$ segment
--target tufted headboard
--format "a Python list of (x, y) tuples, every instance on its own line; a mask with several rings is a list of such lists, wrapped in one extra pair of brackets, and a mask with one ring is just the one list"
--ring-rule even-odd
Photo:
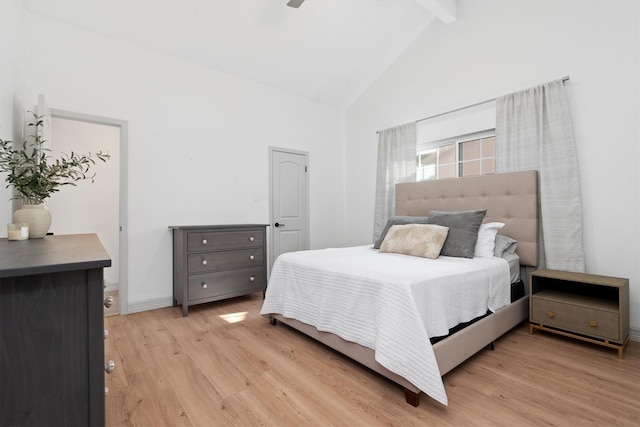
[(395, 207), (396, 215), (411, 216), (427, 216), (430, 211), (461, 211), (487, 209), (484, 222), (502, 222), (506, 224), (498, 233), (518, 240), (517, 251), (522, 265), (536, 267), (538, 262), (538, 187), (537, 170), (499, 174), (397, 184), (396, 189)]

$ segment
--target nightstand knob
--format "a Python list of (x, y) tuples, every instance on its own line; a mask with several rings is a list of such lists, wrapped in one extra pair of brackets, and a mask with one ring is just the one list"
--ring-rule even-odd
[(255, 276), (251, 276), (250, 279), (251, 282), (254, 282), (255, 280)]
[(550, 311), (547, 312), (548, 317), (551, 318), (555, 317), (555, 313), (554, 312), (550, 310)]
[(589, 326), (592, 327), (597, 327), (598, 325), (597, 321), (595, 320), (589, 320)]
[(207, 265), (208, 263), (209, 262), (205, 259), (202, 260), (202, 265)]
[(208, 287), (208, 285), (207, 284), (203, 282), (201, 285), (203, 289), (207, 289)]
[(254, 260), (255, 258), (255, 256), (254, 255), (250, 255), (249, 258), (250, 260)]
[(250, 243), (251, 242), (255, 241), (255, 237), (251, 236), (249, 239)]
[(104, 299), (103, 303), (106, 308), (109, 308), (113, 306), (114, 300), (113, 296), (108, 296), (108, 297)]
[(105, 369), (104, 369), (107, 374), (111, 374), (115, 369), (115, 363), (113, 360), (109, 360), (105, 365)]
[(207, 239), (203, 239), (202, 242), (203, 245), (207, 245), (208, 241)]

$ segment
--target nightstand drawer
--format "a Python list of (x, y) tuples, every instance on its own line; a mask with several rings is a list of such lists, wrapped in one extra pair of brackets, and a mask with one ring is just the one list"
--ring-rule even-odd
[(188, 278), (188, 300), (192, 301), (205, 298), (220, 298), (226, 295), (240, 294), (251, 289), (262, 290), (266, 284), (266, 280), (263, 267), (257, 267), (247, 269), (231, 270), (205, 274), (193, 275)]
[(555, 301), (535, 297), (535, 294), (532, 300), (531, 322), (539, 323), (548, 326), (555, 327), (578, 333), (586, 334), (586, 335), (608, 339), (619, 342), (620, 338), (619, 327), (619, 317), (618, 313), (601, 310)]
[(261, 248), (231, 251), (211, 252), (207, 252), (192, 254), (188, 255), (187, 268), (189, 274), (216, 270), (256, 266), (260, 266), (264, 264), (264, 252), (262, 246)]
[(252, 247), (261, 248), (264, 242), (264, 232), (259, 229), (255, 230), (225, 231), (193, 232), (188, 233), (187, 250), (189, 252), (200, 251), (221, 250)]

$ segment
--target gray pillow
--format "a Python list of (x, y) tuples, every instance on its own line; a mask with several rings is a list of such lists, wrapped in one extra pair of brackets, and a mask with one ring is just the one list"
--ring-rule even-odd
[(495, 241), (494, 256), (502, 258), (508, 255), (515, 253), (517, 246), (517, 241), (509, 237), (501, 235), (497, 235)]
[(373, 249), (379, 249), (389, 229), (394, 225), (419, 224), (426, 224), (428, 217), (404, 216), (392, 216), (387, 222), (379, 238), (374, 244)]
[(430, 211), (428, 218), (427, 223), (449, 227), (449, 232), (440, 255), (455, 257), (474, 258), (475, 248), (479, 228), (486, 214), (486, 210), (478, 210), (476, 211), (444, 212), (440, 211)]

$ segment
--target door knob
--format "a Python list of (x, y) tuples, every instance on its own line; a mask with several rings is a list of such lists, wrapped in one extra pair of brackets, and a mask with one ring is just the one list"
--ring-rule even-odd
[(286, 224), (281, 224), (277, 222), (273, 225), (275, 225), (275, 227), (284, 227), (285, 225)]

